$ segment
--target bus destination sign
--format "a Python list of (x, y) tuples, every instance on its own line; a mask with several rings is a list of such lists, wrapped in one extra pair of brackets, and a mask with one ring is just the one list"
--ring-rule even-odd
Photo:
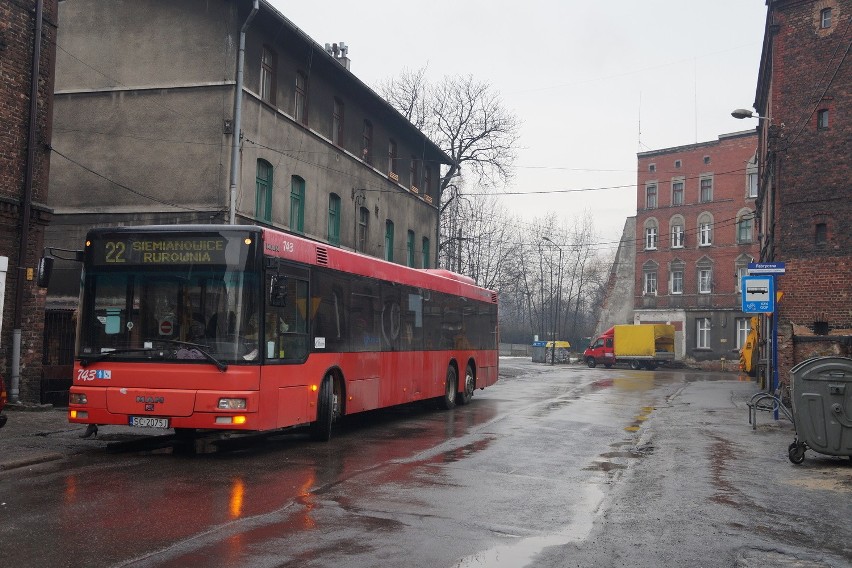
[(225, 252), (228, 239), (221, 236), (189, 237), (172, 237), (156, 235), (147, 238), (136, 235), (99, 239), (92, 242), (91, 248), (93, 265), (164, 265), (187, 264), (226, 264)]

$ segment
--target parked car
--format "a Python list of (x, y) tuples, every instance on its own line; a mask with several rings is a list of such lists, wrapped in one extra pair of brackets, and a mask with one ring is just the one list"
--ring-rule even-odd
[(5, 425), (7, 420), (7, 416), (3, 415), (2, 412), (6, 404), (7, 400), (7, 392), (6, 392), (4, 380), (0, 376), (0, 429)]

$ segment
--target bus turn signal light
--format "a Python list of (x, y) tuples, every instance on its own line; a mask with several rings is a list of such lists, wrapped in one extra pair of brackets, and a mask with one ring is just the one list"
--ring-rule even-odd
[(88, 417), (88, 412), (86, 411), (70, 410), (69, 413), (69, 417), (72, 419), (87, 419)]
[(247, 420), (246, 416), (242, 415), (238, 415), (234, 416), (217, 416), (215, 419), (215, 424), (229, 424), (240, 425), (245, 424)]
[(225, 410), (229, 410), (246, 409), (246, 399), (240, 398), (221, 398), (218, 402), (218, 409)]

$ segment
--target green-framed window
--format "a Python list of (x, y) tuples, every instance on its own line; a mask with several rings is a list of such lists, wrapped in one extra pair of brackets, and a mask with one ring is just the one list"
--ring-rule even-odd
[(390, 220), (386, 220), (385, 243), (385, 260), (393, 262), (394, 257), (394, 223)]
[(415, 251), (415, 234), (413, 230), (408, 230), (407, 234), (406, 251), (406, 265), (410, 267), (414, 267)]
[(256, 179), (256, 204), (255, 217), (259, 220), (271, 222), (272, 218), (272, 199), (273, 177), (273, 169), (272, 165), (264, 160), (257, 160)]
[(422, 268), (426, 269), (430, 268), (430, 241), (428, 237), (422, 237)]
[(295, 232), (304, 233), (305, 192), (305, 179), (294, 175), (291, 179), (290, 214), (290, 229)]
[(329, 195), (328, 216), (328, 235), (327, 239), (330, 244), (337, 246), (340, 244), (340, 221), (341, 199), (339, 195), (333, 193)]

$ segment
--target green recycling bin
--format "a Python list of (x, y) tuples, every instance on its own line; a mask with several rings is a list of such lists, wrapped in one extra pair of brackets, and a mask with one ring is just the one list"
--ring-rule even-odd
[(810, 449), (823, 454), (837, 456), (852, 456), (852, 358), (842, 357), (816, 357), (802, 362), (791, 369), (791, 394), (796, 437), (793, 443), (789, 446), (788, 453), (790, 461), (796, 464), (803, 463), (805, 451)]

